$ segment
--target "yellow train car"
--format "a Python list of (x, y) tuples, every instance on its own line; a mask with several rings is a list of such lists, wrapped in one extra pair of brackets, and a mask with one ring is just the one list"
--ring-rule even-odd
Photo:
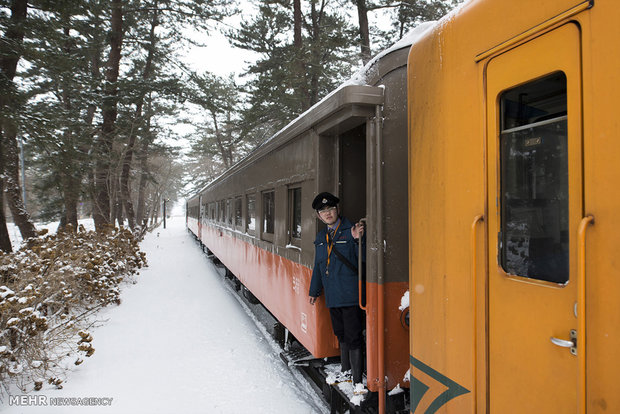
[(411, 316), (410, 343), (411, 413), (620, 413), (620, 329), (620, 191), (620, 122), (616, 110), (620, 89), (620, 2), (612, 0), (472, 0), (443, 19), (411, 48), (408, 63), (410, 286)]

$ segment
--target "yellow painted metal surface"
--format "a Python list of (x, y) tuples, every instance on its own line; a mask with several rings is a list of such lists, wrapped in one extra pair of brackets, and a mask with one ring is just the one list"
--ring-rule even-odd
[(500, 216), (500, 200), (499, 114), (498, 97), (504, 90), (558, 71), (563, 72), (567, 77), (569, 216), (569, 235), (570, 273), (568, 285), (561, 285), (507, 274), (498, 263), (498, 243), (490, 241), (488, 254), (489, 282), (488, 298), (489, 388), (490, 412), (512, 413), (541, 412), (576, 413), (578, 404), (578, 375), (586, 375), (578, 371), (578, 360), (568, 349), (552, 344), (551, 337), (568, 340), (572, 329), (577, 330), (578, 322), (574, 309), (577, 298), (577, 230), (582, 217), (581, 108), (580, 33), (577, 25), (569, 23), (490, 60), (486, 71), (488, 135), (488, 240), (495, 241), (501, 229)]
[[(408, 74), (410, 251), (409, 255), (411, 304), (410, 355), (412, 382), (412, 411), (447, 413), (573, 412), (602, 413), (620, 412), (620, 376), (618, 350), (620, 346), (620, 194), (620, 123), (616, 108), (620, 93), (620, 2), (600, 0), (593, 3), (576, 0), (518, 1), (479, 0), (470, 2), (438, 24), (411, 47)], [(506, 275), (498, 264), (497, 98), (502, 91), (555, 70), (566, 71), (568, 86), (569, 162), (569, 220), (570, 282), (564, 287)], [(579, 327), (578, 356), (550, 343), (551, 336), (568, 340), (570, 330)], [(591, 215), (595, 220), (583, 228), (583, 260), (578, 261), (578, 229), (582, 218)], [(578, 268), (583, 267), (582, 288), (577, 288)], [(580, 300), (584, 304), (575, 317), (574, 304)]]

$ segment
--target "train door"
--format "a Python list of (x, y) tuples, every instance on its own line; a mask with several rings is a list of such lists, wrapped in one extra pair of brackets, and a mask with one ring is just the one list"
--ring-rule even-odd
[(584, 334), (577, 331), (579, 319), (585, 310), (578, 309), (577, 236), (583, 209), (580, 33), (577, 25), (567, 24), (491, 59), (486, 70), (488, 135), (488, 270), (488, 329), (489, 413), (573, 413), (578, 409), (580, 384), (586, 373), (579, 366), (581, 358), (578, 339)]

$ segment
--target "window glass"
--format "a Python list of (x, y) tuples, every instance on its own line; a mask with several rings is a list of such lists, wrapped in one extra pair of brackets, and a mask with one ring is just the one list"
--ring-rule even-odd
[(220, 202), (219, 200), (219, 206), (218, 221), (222, 223), (225, 223), (226, 211), (226, 204), (225, 200), (221, 200)]
[(247, 220), (246, 231), (254, 232), (256, 227), (256, 215), (255, 211), (256, 207), (256, 196), (253, 194), (249, 194), (246, 199), (247, 205)]
[(262, 194), (263, 217), (263, 232), (273, 234), (274, 232), (275, 206), (275, 191), (269, 191)]
[(500, 260), (503, 269), (509, 274), (564, 284), (569, 280), (568, 175), (568, 159), (566, 101), (566, 76), (562, 73), (557, 73), (504, 92), (501, 97), (502, 130), (500, 136), (501, 211)]
[(302, 218), (301, 211), (301, 188), (296, 188), (289, 190), (290, 228), (290, 232), (291, 238), (297, 239), (301, 239)]
[(227, 199), (229, 200), (226, 200), (226, 225), (227, 223), (230, 227), (232, 224), (232, 208), (233, 208), (231, 199)]
[(235, 226), (237, 227), (241, 227), (242, 223), (242, 201), (241, 197), (237, 197), (234, 201), (235, 219)]
[(215, 202), (214, 204), (213, 202), (209, 204), (210, 215), (210, 219), (213, 220), (217, 219), (216, 218), (216, 209)]

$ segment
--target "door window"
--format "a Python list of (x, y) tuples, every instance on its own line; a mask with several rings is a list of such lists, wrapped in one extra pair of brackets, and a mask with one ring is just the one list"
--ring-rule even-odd
[(509, 274), (563, 284), (567, 283), (569, 278), (568, 161), (566, 86), (566, 76), (561, 71), (506, 91), (500, 97), (501, 112), (500, 165), (501, 187), (500, 191), (501, 223), (499, 258), (504, 271)]

